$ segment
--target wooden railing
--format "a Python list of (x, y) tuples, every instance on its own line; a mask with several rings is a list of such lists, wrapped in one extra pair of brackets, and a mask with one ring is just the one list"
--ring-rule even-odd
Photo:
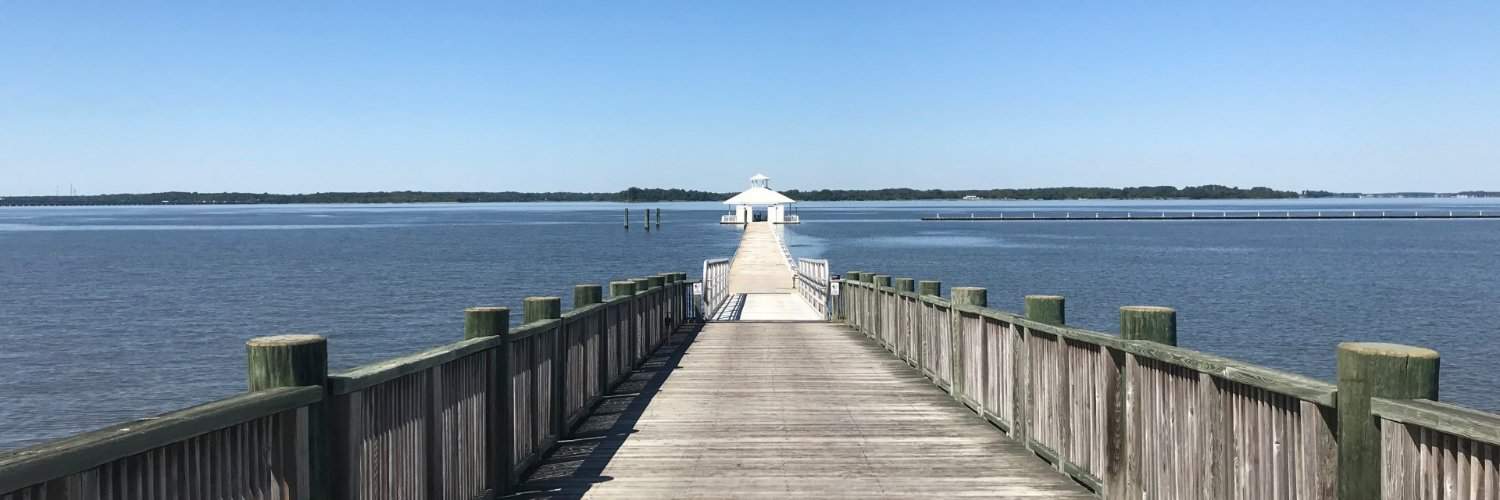
[(0, 493), (0, 500), (136, 498), (153, 499), (242, 498), (307, 498), (310, 489), (307, 437), (309, 408), (324, 399), (320, 387), (301, 387), (253, 392), (147, 419), (117, 425), (0, 456)]
[(799, 297), (825, 318), (829, 317), (830, 274), (827, 260), (798, 258), (797, 262), (793, 288)]
[[(1064, 326), (1064, 299), (1056, 296), (1027, 296), (1025, 316), (988, 308), (985, 289), (957, 287), (943, 299), (940, 283), (853, 272), (845, 274), (836, 306), (845, 322), (872, 338), (975, 412), (1105, 498), (1136, 499), (1360, 499), (1381, 497), (1383, 480), (1385, 498), (1499, 498), (1500, 417), (1423, 400), (1382, 400), (1377, 396), (1436, 397), (1436, 353), (1424, 349), (1353, 343), (1339, 346), (1340, 385), (1176, 347), (1176, 311), (1157, 307), (1122, 307), (1120, 336)], [(1379, 368), (1357, 369), (1364, 359), (1396, 360)]]
[(252, 392), (217, 402), (0, 455), (0, 500), (112, 498), (341, 498), (473, 498), (507, 493), (542, 456), (574, 427), (613, 385), (623, 380), (682, 323), (701, 320), (702, 311), (683, 272), (611, 283), (611, 298), (604, 301), (601, 285), (581, 285), (574, 290), (574, 309), (563, 314), (559, 297), (527, 298), (524, 324), (510, 331), (509, 308), (473, 308), (466, 311), (464, 341), (330, 375), (326, 375), (326, 340), (309, 335), (258, 338), (247, 344)]
[(1500, 498), (1500, 416), (1427, 400), (1394, 400), (1374, 398), (1370, 409), (1377, 418), (1381, 435), (1382, 499), (1432, 499), (1436, 500)]

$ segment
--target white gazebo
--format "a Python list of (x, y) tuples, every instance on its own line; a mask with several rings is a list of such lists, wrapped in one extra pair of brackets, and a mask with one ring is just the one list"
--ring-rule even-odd
[(734, 212), (721, 217), (721, 223), (730, 224), (742, 224), (759, 221), (766, 221), (777, 224), (800, 223), (798, 216), (785, 214), (785, 207), (796, 201), (769, 188), (769, 178), (761, 173), (750, 178), (750, 188), (722, 203), (734, 206)]

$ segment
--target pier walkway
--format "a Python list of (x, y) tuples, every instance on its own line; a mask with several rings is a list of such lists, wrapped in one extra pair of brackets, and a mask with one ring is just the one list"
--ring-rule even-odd
[(1093, 498), (1092, 494), (984, 421), (868, 337), (848, 327), (829, 323), (793, 290), (794, 273), (775, 226), (764, 222), (747, 224), (730, 268), (727, 286), (731, 294), (744, 294), (738, 321), (714, 322), (673, 335), (630, 381), (622, 384), (579, 425), (579, 431), (545, 458), (516, 494), (536, 498), (863, 498), (953, 497), (1016, 498)]
[(618, 387), (579, 427), (579, 432), (548, 456), (516, 493), (523, 498), (906, 498), (914, 497), (1051, 498), (1089, 498), (1093, 495), (988, 424), (866, 337), (847, 327), (825, 322), (725, 322), (705, 324), (701, 330), (678, 333), (629, 381)]
[(740, 244), (732, 261), (728, 281), (729, 294), (743, 294), (743, 301), (738, 320), (823, 320), (823, 316), (793, 294), (794, 273), (783, 245), (774, 232), (780, 229), (767, 222), (753, 222), (745, 225)]

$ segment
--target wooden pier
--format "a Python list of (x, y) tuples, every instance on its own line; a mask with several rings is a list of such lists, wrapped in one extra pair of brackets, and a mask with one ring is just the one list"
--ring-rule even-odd
[[(512, 326), (509, 307), (470, 307), (454, 343), (337, 373), (327, 373), (327, 341), (316, 335), (276, 335), (247, 341), (248, 393), (0, 455), (0, 499), (266, 499), (689, 498), (899, 498), (922, 497), (1169, 499), (1500, 499), (1500, 416), (1438, 403), (1438, 353), (1417, 347), (1355, 343), (1339, 345), (1336, 382), (1321, 381), (1177, 347), (1176, 312), (1166, 307), (1123, 306), (1118, 334), (1068, 327), (1064, 297), (1027, 296), (1022, 314), (992, 309), (985, 289), (955, 286), (944, 293), (942, 282), (856, 272), (832, 280), (825, 261), (791, 258), (772, 224), (748, 224), (735, 258), (705, 261), (703, 282), (675, 273), (575, 286), (571, 311), (555, 295), (526, 298), (520, 325)], [(739, 321), (710, 320), (732, 297), (741, 298)], [(759, 321), (744, 321), (745, 311), (758, 308)]]

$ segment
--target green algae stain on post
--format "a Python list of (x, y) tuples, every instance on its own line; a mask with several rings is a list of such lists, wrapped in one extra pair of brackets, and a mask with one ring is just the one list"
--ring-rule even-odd
[(492, 336), (501, 336), (508, 333), (510, 318), (508, 307), (473, 307), (465, 310), (464, 321), (464, 339), (471, 339)]
[(915, 292), (915, 280), (912, 278), (896, 278), (894, 281), (894, 286), (898, 291), (907, 292)]
[(599, 303), (603, 301), (603, 286), (594, 284), (580, 284), (574, 286), (573, 303), (573, 309), (578, 309), (590, 305)]
[(528, 297), (523, 300), (523, 322), (528, 323), (544, 320), (560, 318), (561, 314), (561, 297), (547, 296), (545, 297)]
[(1177, 345), (1176, 318), (1176, 312), (1173, 308), (1153, 306), (1126, 306), (1120, 308), (1120, 327), (1121, 337), (1128, 340), (1144, 340), (1173, 346)]
[(282, 387), (290, 387), (324, 385), (327, 377), (327, 340), (320, 335), (291, 334), (254, 338), (246, 343), (250, 392)]
[[(246, 343), (249, 386), (251, 392), (284, 387), (314, 386), (327, 387), (327, 341), (322, 335), (290, 334), (254, 338)], [(308, 469), (312, 498), (329, 498), (332, 493), (332, 469), (330, 424), (328, 420), (326, 403), (316, 403), (307, 408)]]
[(1026, 295), (1024, 303), (1024, 312), (1027, 319), (1046, 324), (1061, 326), (1065, 324), (1065, 298), (1057, 295)]
[(1381, 498), (1381, 434), (1370, 412), (1370, 397), (1397, 399), (1438, 399), (1440, 355), (1434, 350), (1397, 344), (1396, 343), (1341, 343), (1337, 348), (1338, 465), (1339, 499)]
[(985, 288), (973, 287), (954, 287), (951, 290), (952, 303), (959, 305), (969, 305), (983, 307), (987, 307), (987, 291)]
[(919, 295), (927, 295), (941, 297), (942, 295), (942, 282), (933, 280), (923, 280), (918, 282)]
[(632, 281), (612, 281), (610, 284), (610, 289), (611, 297), (621, 297), (630, 296), (635, 294), (635, 283)]

